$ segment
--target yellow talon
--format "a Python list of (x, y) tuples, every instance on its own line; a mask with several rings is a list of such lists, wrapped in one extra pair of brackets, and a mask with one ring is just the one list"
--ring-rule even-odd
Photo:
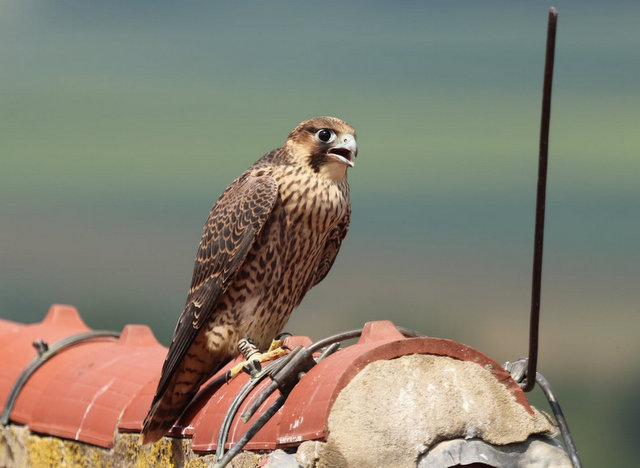
[(271, 352), (279, 348), (282, 352), (280, 355), (286, 354), (286, 352), (282, 347), (284, 341), (279, 339), (273, 339), (271, 343), (269, 349), (267, 353)]
[(283, 340), (279, 340), (273, 339), (267, 352), (263, 353), (253, 353), (247, 360), (240, 363), (233, 367), (229, 372), (229, 380), (237, 376), (247, 366), (256, 360), (260, 363), (273, 360), (287, 354), (287, 350), (283, 349)]
[(243, 369), (248, 363), (248, 361), (244, 361), (230, 369), (229, 373), (228, 380), (235, 378)]

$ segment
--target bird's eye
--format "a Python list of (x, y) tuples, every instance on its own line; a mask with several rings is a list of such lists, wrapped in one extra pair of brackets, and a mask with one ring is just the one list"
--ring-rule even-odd
[(316, 137), (322, 142), (327, 143), (333, 141), (336, 137), (335, 133), (331, 130), (327, 129), (320, 129), (320, 130), (316, 132)]

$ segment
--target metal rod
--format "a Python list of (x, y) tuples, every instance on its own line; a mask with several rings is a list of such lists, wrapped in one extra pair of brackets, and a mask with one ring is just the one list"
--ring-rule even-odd
[(234, 458), (251, 439), (283, 405), (286, 399), (286, 395), (281, 395), (276, 400), (258, 419), (227, 453), (214, 465), (214, 468), (223, 468)]
[(558, 14), (556, 9), (551, 7), (549, 11), (546, 48), (542, 106), (537, 190), (533, 266), (529, 339), (529, 355), (526, 384), (523, 389), (527, 393), (535, 387), (538, 352), (539, 330), (540, 301), (544, 232), (547, 170), (548, 160), (548, 147), (553, 73), (555, 49), (556, 28)]
[[(226, 442), (231, 424), (237, 413), (241, 405), (257, 385), (265, 379), (270, 374), (272, 370), (278, 366), (278, 360), (270, 362), (257, 373), (251, 377), (236, 396), (227, 410), (220, 429), (216, 450), (216, 458), (219, 459), (224, 455)], [(244, 422), (246, 423), (249, 418)], [(283, 359), (284, 357), (279, 358)]]
[(548, 401), (551, 407), (559, 427), (566, 447), (569, 453), (574, 468), (582, 468), (581, 460), (578, 455), (577, 449), (574, 442), (569, 429), (568, 424), (553, 390), (550, 384), (542, 374), (538, 373), (536, 375), (536, 380)]
[[(311, 353), (314, 353), (327, 346), (337, 342), (345, 341), (349, 339), (358, 338), (362, 334), (363, 328), (352, 330), (333, 335), (320, 340), (314, 343), (308, 348)], [(417, 331), (403, 327), (397, 326), (395, 327), (406, 337), (420, 337), (425, 335)]]
[(279, 388), (277, 382), (272, 381), (251, 403), (247, 409), (243, 412), (241, 416), (241, 420), (246, 424), (249, 420), (258, 409), (267, 399), (273, 393)]
[(0, 422), (4, 427), (10, 422), (10, 414), (17, 399), (22, 389), (26, 383), (37, 370), (51, 358), (59, 353), (72, 346), (79, 345), (91, 340), (102, 338), (119, 338), (120, 332), (98, 330), (94, 330), (69, 336), (58, 341), (50, 346), (44, 340), (39, 340), (33, 343), (39, 353), (23, 370), (19, 375), (11, 388), (0, 417)]
[(340, 333), (327, 337), (316, 342), (309, 346), (308, 348), (311, 353), (317, 352), (324, 347), (334, 343), (354, 338), (358, 338), (361, 334), (363, 330), (361, 327), (360, 329), (352, 330)]

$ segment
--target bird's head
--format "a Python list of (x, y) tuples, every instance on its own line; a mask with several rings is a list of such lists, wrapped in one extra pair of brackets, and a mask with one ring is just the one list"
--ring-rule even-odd
[(347, 167), (353, 167), (357, 153), (356, 137), (354, 128), (342, 120), (332, 117), (317, 117), (301, 123), (291, 132), (285, 145), (295, 164), (303, 165), (319, 175), (338, 181), (345, 179)]

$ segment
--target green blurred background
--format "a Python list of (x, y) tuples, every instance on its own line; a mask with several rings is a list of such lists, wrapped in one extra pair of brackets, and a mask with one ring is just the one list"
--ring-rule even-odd
[[(92, 328), (120, 329), (127, 323), (149, 323), (159, 340), (167, 345), (185, 298), (202, 224), (219, 193), (261, 154), (280, 145), (297, 122), (318, 115), (334, 115), (349, 121), (358, 130), (359, 158), (350, 173), (353, 211), (352, 228), (330, 275), (303, 300), (286, 329), (316, 339), (379, 318), (466, 343), (502, 362), (526, 355), (541, 88), (548, 3), (539, 1), (393, 2), (107, 2), (0, 1), (0, 317), (21, 322), (40, 321), (51, 303), (73, 303)], [(640, 271), (640, 87), (640, 2), (575, 1), (556, 1), (559, 17), (551, 133), (546, 242), (543, 283), (540, 369), (555, 386), (586, 466), (632, 466), (639, 437)], [(547, 410), (537, 390), (533, 401)]]

